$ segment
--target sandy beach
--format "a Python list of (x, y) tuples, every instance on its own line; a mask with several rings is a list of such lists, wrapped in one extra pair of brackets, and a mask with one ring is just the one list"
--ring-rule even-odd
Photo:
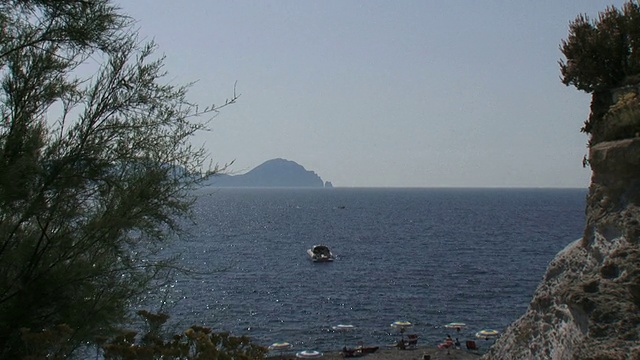
[[(451, 349), (448, 354), (447, 349), (439, 349), (435, 347), (418, 347), (416, 348), (403, 350), (382, 348), (374, 353), (349, 359), (374, 360), (422, 360), (430, 356), (430, 360), (477, 360), (482, 356), (478, 353), (462, 349)], [(340, 352), (327, 352), (317, 359), (332, 360), (340, 360), (345, 359)], [(294, 352), (289, 352), (281, 356), (270, 356), (269, 359), (285, 359), (289, 360), (298, 359)]]

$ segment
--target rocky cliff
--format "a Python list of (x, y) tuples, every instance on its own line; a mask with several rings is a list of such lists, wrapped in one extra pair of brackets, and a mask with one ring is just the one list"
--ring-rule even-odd
[(639, 135), (640, 105), (637, 86), (609, 92), (601, 92), (593, 95), (590, 123), (595, 125), (591, 136), (588, 162), (593, 172), (587, 201), (586, 214), (587, 221), (583, 238), (571, 243), (552, 260), (525, 314), (508, 328), (483, 359), (626, 359), (640, 359), (640, 139)]

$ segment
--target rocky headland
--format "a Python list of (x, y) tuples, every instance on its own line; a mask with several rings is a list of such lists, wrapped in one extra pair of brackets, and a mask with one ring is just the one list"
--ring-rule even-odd
[(640, 104), (639, 87), (630, 86), (610, 91), (601, 91), (593, 94), (590, 122), (592, 126), (588, 159), (584, 160), (593, 169), (586, 208), (586, 223), (583, 237), (569, 245), (552, 260), (525, 314), (508, 328), (483, 359), (548, 359), (613, 360), (640, 359), (640, 133)]

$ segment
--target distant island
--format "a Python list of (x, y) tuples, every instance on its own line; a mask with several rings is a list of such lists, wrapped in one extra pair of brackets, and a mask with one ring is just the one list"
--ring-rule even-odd
[(315, 172), (307, 170), (304, 167), (293, 161), (278, 158), (269, 160), (265, 162), (246, 173), (237, 175), (217, 174), (209, 179), (202, 185), (216, 187), (293, 187), (332, 188), (331, 181), (324, 182)]

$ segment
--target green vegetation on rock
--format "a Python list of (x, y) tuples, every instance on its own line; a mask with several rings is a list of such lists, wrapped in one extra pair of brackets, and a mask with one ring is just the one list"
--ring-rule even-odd
[[(640, 131), (640, 119), (637, 109), (638, 84), (640, 80), (640, 6), (635, 1), (630, 1), (621, 8), (611, 7), (600, 13), (597, 20), (593, 21), (585, 15), (580, 15), (570, 24), (568, 38), (562, 41), (561, 49), (567, 61), (560, 61), (562, 80), (565, 85), (573, 85), (578, 89), (593, 94), (592, 111), (582, 130), (591, 135), (590, 144), (606, 141), (635, 137)], [(615, 111), (609, 112), (612, 105), (616, 105)], [(618, 92), (625, 95), (618, 97)]]

